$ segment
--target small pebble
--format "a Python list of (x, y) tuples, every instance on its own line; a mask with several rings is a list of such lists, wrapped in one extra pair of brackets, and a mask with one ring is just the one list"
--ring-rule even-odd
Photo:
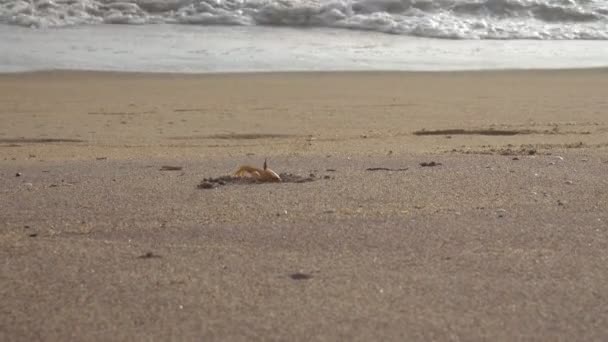
[(18, 172), (14, 175), (17, 177), (21, 177), (22, 175), (22, 173)]
[(331, 177), (328, 175), (326, 175), (322, 178), (326, 179), (330, 179)]
[(568, 180), (569, 181), (565, 181), (565, 184), (571, 185), (574, 183), (572, 181)]

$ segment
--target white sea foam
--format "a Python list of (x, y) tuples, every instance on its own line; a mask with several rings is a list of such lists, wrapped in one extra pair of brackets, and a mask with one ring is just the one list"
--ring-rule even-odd
[(171, 25), (94, 25), (55, 29), (35, 30), (14, 26), (0, 25), (0, 72), (10, 72), (59, 69), (155, 72), (194, 72), (308, 71), (351, 70), (421, 70), (524, 69), (602, 67), (608, 66), (608, 42), (579, 40), (538, 41), (524, 40), (444, 40), (384, 34), (375, 32), (318, 28), (309, 29), (266, 27)]
[(280, 26), (342, 28), (423, 37), (461, 39), (501, 39), (608, 40), (608, 1), (602, 0), (123, 0), (0, 0), (0, 23), (29, 27), (57, 27), (99, 24), (131, 24), (135, 25), (164, 23), (197, 25)]

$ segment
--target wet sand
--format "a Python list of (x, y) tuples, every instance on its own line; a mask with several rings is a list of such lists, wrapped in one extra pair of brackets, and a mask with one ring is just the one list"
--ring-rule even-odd
[[(54, 72), (0, 75), (0, 255), (0, 340), (447, 340), (605, 340), (608, 336), (608, 223), (608, 102), (605, 98), (608, 76), (605, 70), (435, 73), (314, 73), (206, 75), (169, 75)], [(197, 187), (204, 178), (217, 178), (235, 171), (240, 163), (260, 167), (265, 157), (274, 171), (300, 176), (313, 181), (274, 184), (227, 183), (207, 190)]]

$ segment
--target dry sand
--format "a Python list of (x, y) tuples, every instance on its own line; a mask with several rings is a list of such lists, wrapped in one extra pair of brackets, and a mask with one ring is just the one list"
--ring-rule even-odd
[[(161, 340), (554, 340), (599, 341), (608, 339), (608, 224), (608, 70), (438, 73), (299, 73), (211, 75), (165, 75), (59, 72), (0, 75), (0, 341), (60, 340)], [(260, 166), (266, 156), (273, 170), (315, 178), (311, 183), (227, 184), (211, 189), (196, 188), (203, 178), (225, 175), (244, 163)], [(164, 166), (178, 166), (181, 170), (162, 170)]]

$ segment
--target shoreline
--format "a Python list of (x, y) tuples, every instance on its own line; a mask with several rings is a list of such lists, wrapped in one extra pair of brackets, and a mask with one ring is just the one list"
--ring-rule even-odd
[(300, 70), (286, 71), (282, 70), (278, 71), (234, 71), (200, 72), (132, 71), (128, 71), (76, 69), (58, 69), (32, 70), (9, 72), (0, 72), (0, 77), (21, 76), (51, 75), (55, 76), (80, 74), (84, 75), (115, 76), (148, 76), (171, 77), (178, 76), (188, 78), (192, 77), (219, 76), (237, 77), (242, 76), (284, 75), (288, 76), (293, 75), (304, 75), (308, 74), (319, 75), (333, 75), (348, 74), (371, 75), (376, 74), (380, 75), (393, 74), (428, 74), (432, 75), (445, 74), (487, 74), (554, 73), (575, 73), (598, 72), (603, 73), (608, 72), (608, 65), (604, 66), (565, 68), (517, 68), (495, 69), (429, 70), (403, 70), (399, 69), (391, 70), (361, 70), (357, 69), (333, 70)]
[[(80, 27), (76, 29), (36, 30), (4, 30), (0, 35), (0, 50), (8, 50), (3, 63), (7, 71), (34, 69), (88, 69), (195, 72), (224, 71), (315, 70), (457, 70), (470, 69), (557, 68), (606, 66), (607, 45), (602, 41), (559, 40), (447, 40), (378, 34), (345, 30), (307, 30), (254, 27), (169, 26), (153, 25), (143, 27), (135, 26), (100, 25)], [(94, 45), (88, 37), (96, 37)]]

